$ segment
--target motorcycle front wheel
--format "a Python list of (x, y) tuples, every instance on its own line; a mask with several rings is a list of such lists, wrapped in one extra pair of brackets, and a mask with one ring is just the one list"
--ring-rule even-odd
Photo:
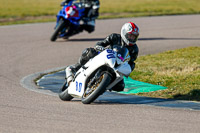
[(50, 40), (52, 41), (56, 41), (57, 38), (59, 34), (66, 26), (66, 24), (64, 20), (62, 19), (60, 19), (57, 26), (56, 27), (54, 33), (52, 35)]
[(67, 81), (65, 81), (65, 82), (61, 88), (60, 89), (59, 94), (59, 98), (64, 101), (69, 101), (74, 98), (69, 94), (68, 93), (68, 88)]
[(111, 80), (111, 76), (107, 73), (103, 73), (98, 80), (94, 81), (96, 82), (89, 88), (89, 86), (84, 93), (82, 99), (82, 103), (85, 104), (89, 104), (95, 100), (95, 99), (106, 91), (106, 88), (109, 84)]

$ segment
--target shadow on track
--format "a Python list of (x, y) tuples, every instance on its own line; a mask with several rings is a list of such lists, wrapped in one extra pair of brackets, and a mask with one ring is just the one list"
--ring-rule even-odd
[[(93, 102), (89, 105), (112, 105), (117, 104), (115, 105), (121, 104), (125, 104), (142, 105), (154, 106), (161, 107), (178, 108), (186, 109), (199, 110), (200, 110), (200, 103), (196, 102), (192, 102), (176, 100), (172, 99), (165, 99), (157, 98), (145, 97), (134, 95), (121, 94), (113, 92), (106, 92), (98, 98)], [(70, 102), (80, 102), (81, 104), (81, 100), (76, 98), (71, 101), (67, 101)]]
[(179, 100), (184, 99), (189, 100), (200, 101), (200, 90), (199, 89), (195, 89), (193, 90), (192, 90), (186, 94), (179, 94), (172, 96), (176, 99), (181, 99)]
[(69, 39), (66, 41), (101, 41), (105, 39), (106, 38), (83, 38), (79, 39)]

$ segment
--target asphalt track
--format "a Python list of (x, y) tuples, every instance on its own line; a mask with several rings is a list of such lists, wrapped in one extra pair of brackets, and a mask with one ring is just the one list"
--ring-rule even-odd
[(138, 42), (140, 51), (140, 55), (152, 54), (170, 50), (192, 46), (200, 46), (200, 15), (185, 15), (181, 16), (149, 17), (103, 20), (97, 20), (96, 25), (96, 31), (91, 34), (83, 33), (73, 37), (68, 41), (59, 40), (53, 43), (48, 41), (53, 31), (54, 23), (29, 24), (12, 26), (1, 26), (0, 29), (0, 114), (0, 132), (18, 132), (23, 133), (34, 132), (32, 133), (40, 132), (50, 133), (59, 132), (107, 132), (111, 133), (120, 132), (154, 133), (159, 132), (165, 133), (172, 132), (189, 133), (187, 132), (197, 133), (200, 129), (200, 112), (197, 110), (193, 110), (182, 108), (170, 108), (153, 106), (142, 103), (124, 103), (118, 102), (96, 103), (89, 105), (83, 105), (80, 101), (64, 102), (57, 97), (31, 91), (21, 86), (20, 81), (28, 75), (68, 65), (76, 62), (82, 51), (85, 47), (92, 47), (96, 42), (101, 40), (111, 33), (119, 33), (121, 27), (125, 22), (132, 21), (136, 22), (140, 29), (140, 38)]

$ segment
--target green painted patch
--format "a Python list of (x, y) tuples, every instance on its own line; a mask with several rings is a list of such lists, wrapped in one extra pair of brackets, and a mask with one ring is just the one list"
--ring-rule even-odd
[(138, 81), (134, 80), (129, 77), (127, 79), (125, 76), (124, 80), (125, 84), (125, 88), (124, 91), (120, 92), (121, 93), (126, 94), (137, 93), (150, 92), (154, 91), (167, 89), (167, 87), (159, 86), (160, 85), (155, 85), (151, 84)]

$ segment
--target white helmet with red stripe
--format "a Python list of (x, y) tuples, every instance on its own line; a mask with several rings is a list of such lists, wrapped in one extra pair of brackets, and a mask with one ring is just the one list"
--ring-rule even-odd
[(129, 23), (126, 23), (122, 26), (121, 31), (121, 36), (123, 40), (126, 44), (127, 46), (131, 46), (135, 44), (138, 38), (139, 34), (139, 29), (137, 25), (132, 22), (127, 22)]

